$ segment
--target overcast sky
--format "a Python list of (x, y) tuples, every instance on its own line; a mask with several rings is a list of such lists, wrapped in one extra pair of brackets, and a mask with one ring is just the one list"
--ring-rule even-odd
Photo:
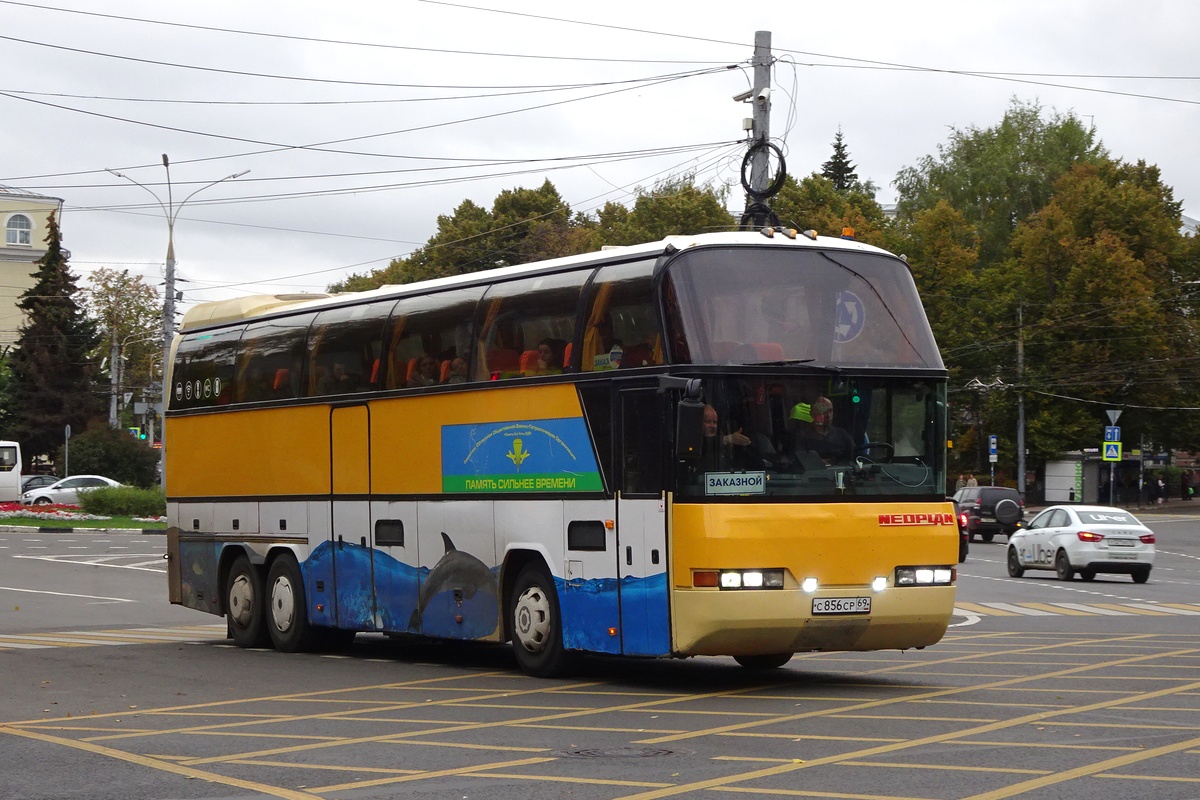
[[(995, 126), (1014, 97), (1083, 118), (1115, 157), (1156, 163), (1188, 215), (1200, 218), (1200, 158), (1195, 157), (1200, 85), (1195, 49), (1200, 4), (1191, 0), (946, 2), (929, 0), (764, 4), (613, 0), (590, 4), (513, 0), (484, 6), (402, 0), (338, 3), (289, 0), (174, 2), (54, 0), (53, 5), (0, 0), (0, 183), (64, 200), (63, 234), (74, 271), (84, 277), (100, 266), (127, 269), (160, 283), (168, 238), (164, 212), (146, 190), (105, 172), (116, 169), (167, 200), (162, 154), (169, 153), (174, 206), (199, 190), (178, 213), (174, 239), (185, 304), (255, 293), (317, 291), (350, 273), (377, 269), (423, 244), (436, 230), (436, 219), (468, 198), (487, 208), (503, 189), (553, 182), (573, 211), (591, 212), (610, 200), (631, 204), (634, 189), (689, 170), (702, 182), (738, 182), (743, 120), (752, 110), (731, 98), (749, 87), (755, 30), (771, 31), (774, 58), (771, 132), (785, 147), (789, 173), (800, 177), (821, 169), (839, 125), (860, 178), (878, 184), (880, 202), (894, 202), (894, 175), (944, 144), (951, 129)], [(250, 174), (204, 189), (206, 184), (245, 170)], [(730, 210), (741, 212), (739, 191)]]

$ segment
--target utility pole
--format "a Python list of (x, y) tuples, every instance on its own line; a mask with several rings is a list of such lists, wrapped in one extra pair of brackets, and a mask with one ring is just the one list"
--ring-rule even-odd
[[(757, 229), (780, 224), (767, 201), (779, 191), (782, 184), (785, 168), (782, 152), (771, 141), (769, 132), (772, 57), (771, 52), (771, 32), (758, 30), (755, 35), (755, 45), (753, 59), (753, 87), (733, 97), (734, 101), (752, 103), (752, 118), (743, 120), (743, 129), (749, 131), (749, 148), (742, 164), (741, 182), (747, 196), (747, 204), (739, 225), (743, 229)], [(770, 175), (770, 155), (774, 151), (779, 164), (777, 176)]]
[[(751, 100), (753, 107), (753, 124), (752, 135), (753, 145), (763, 145), (769, 141), (771, 65), (771, 31), (756, 31), (755, 36), (755, 46), (753, 59), (754, 69), (754, 88)], [(753, 151), (750, 184), (755, 192), (764, 194), (769, 182), (769, 152), (764, 146)]]
[(1023, 308), (1019, 302), (1018, 307), (1017, 380), (1018, 416), (1017, 439), (1017, 488), (1023, 498), (1026, 492), (1026, 457), (1025, 434), (1025, 412), (1023, 388), (1023, 365), (1024, 361), (1023, 342)]

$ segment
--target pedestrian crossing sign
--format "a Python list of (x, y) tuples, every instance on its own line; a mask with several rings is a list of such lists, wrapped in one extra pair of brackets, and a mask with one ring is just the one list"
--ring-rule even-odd
[(1105, 442), (1103, 446), (1103, 453), (1102, 460), (1107, 461), (1114, 461), (1118, 462), (1122, 460), (1122, 442)]

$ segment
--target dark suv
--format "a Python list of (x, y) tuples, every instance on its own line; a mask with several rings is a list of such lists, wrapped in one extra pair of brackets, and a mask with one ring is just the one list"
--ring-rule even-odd
[(1024, 503), (1017, 489), (1002, 487), (987, 486), (983, 487), (966, 487), (956, 492), (953, 498), (958, 512), (966, 515), (968, 538), (973, 541), (976, 535), (985, 542), (991, 542), (996, 533), (1009, 536), (1023, 526), (1024, 512)]

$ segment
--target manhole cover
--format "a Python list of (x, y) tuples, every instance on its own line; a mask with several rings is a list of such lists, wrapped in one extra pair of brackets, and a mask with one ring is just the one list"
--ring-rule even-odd
[(674, 755), (684, 751), (656, 748), (618, 747), (620, 748), (583, 748), (560, 751), (561, 756), (576, 758), (653, 758)]

